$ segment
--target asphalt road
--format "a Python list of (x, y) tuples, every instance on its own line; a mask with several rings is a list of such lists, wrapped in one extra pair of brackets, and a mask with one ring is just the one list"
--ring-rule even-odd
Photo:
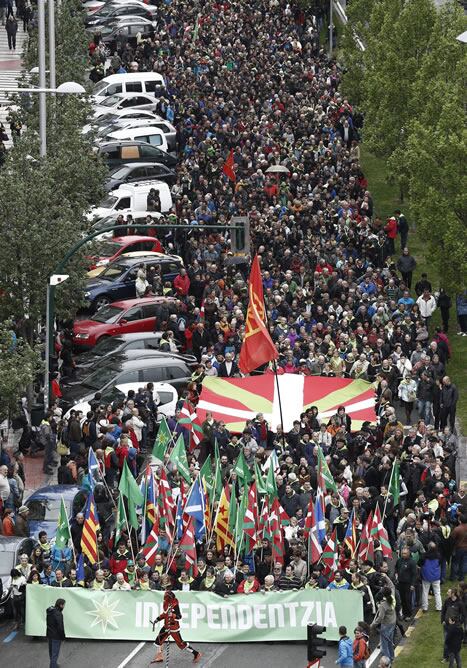
[[(244, 668), (306, 668), (306, 644), (295, 643), (204, 644), (194, 644), (203, 654), (201, 661), (196, 665), (200, 668)], [(69, 640), (63, 643), (59, 659), (60, 668), (139, 668), (148, 667), (155, 653), (155, 647), (150, 643), (145, 643), (129, 661), (125, 663), (129, 656), (140, 644), (136, 642), (110, 642)], [(13, 668), (17, 666), (24, 668), (49, 668), (48, 647), (45, 639), (31, 639), (20, 632), (11, 638), (12, 623), (0, 624), (0, 655), (2, 668)], [(185, 668), (192, 664), (192, 656), (187, 652), (181, 652), (175, 645), (170, 644), (169, 663), (170, 668)], [(334, 667), (337, 656), (336, 643), (327, 647), (327, 655), (321, 662), (322, 668)]]

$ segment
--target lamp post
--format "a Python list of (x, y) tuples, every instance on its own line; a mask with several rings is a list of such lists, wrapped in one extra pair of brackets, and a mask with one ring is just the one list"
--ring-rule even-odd
[(53, 311), (53, 300), (51, 297), (56, 286), (64, 282), (69, 278), (69, 274), (53, 274), (49, 279), (47, 287), (46, 308), (46, 330), (45, 353), (45, 368), (44, 391), (44, 407), (46, 412), (50, 403), (50, 362), (51, 360), (50, 349), (53, 349), (53, 320), (54, 316)]

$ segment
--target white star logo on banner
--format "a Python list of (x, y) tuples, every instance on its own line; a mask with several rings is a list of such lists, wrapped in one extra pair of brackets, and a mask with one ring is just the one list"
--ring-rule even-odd
[(85, 613), (94, 617), (94, 619), (91, 624), (91, 628), (101, 623), (102, 630), (105, 634), (108, 624), (115, 629), (118, 629), (118, 625), (116, 621), (116, 618), (125, 614), (117, 610), (119, 602), (117, 599), (112, 602), (106, 594), (102, 600), (94, 600), (92, 601), (95, 607), (94, 610)]

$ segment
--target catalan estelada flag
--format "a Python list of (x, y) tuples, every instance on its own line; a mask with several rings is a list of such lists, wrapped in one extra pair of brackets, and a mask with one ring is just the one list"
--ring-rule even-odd
[(215, 520), (214, 529), (216, 536), (216, 549), (221, 552), (227, 544), (228, 545), (233, 548), (235, 545), (234, 538), (229, 529), (229, 517), (230, 501), (229, 496), (230, 496), (227, 484), (223, 489), (221, 495)]
[(84, 515), (84, 521), (81, 542), (81, 548), (82, 552), (88, 559), (90, 564), (94, 564), (98, 561), (97, 538), (97, 533), (100, 529), (98, 516), (93, 494), (90, 493), (87, 500)]
[(239, 359), (239, 366), (241, 371), (246, 374), (254, 370), (264, 364), (278, 358), (278, 352), (271, 338), (266, 325), (266, 318), (263, 293), (263, 287), (258, 255), (256, 255), (252, 263), (249, 280), (249, 303), (247, 312), (245, 332)]

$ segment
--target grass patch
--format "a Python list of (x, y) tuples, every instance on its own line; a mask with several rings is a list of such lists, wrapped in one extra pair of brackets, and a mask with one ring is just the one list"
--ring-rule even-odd
[[(416, 620), (415, 627), (412, 634), (405, 641), (402, 651), (393, 663), (394, 668), (413, 668), (419, 666), (425, 668), (434, 668), (442, 665), (440, 662), (443, 655), (443, 643), (444, 643), (442, 626), (440, 620), (440, 613), (435, 611), (434, 606), (434, 598), (429, 598), (429, 612), (423, 615)], [(455, 583), (447, 583), (442, 586), (442, 597), (444, 602), (447, 590)], [(467, 651), (464, 645), (461, 653), (462, 661), (464, 665), (467, 658)]]
[[(417, 267), (414, 274), (413, 286), (417, 281), (421, 273), (426, 272), (435, 292), (440, 288), (440, 277), (435, 267), (431, 266), (426, 256), (424, 241), (419, 235), (415, 223), (411, 218), (409, 202), (400, 203), (398, 187), (388, 182), (385, 162), (366, 151), (365, 146), (361, 146), (361, 160), (362, 168), (368, 181), (368, 187), (373, 196), (375, 213), (385, 220), (388, 216), (392, 215), (395, 208), (400, 208), (406, 216), (410, 227), (408, 243), (411, 254), (417, 259)], [(460, 397), (457, 408), (457, 415), (460, 422), (462, 433), (466, 434), (467, 424), (467, 393), (464, 391), (467, 385), (467, 366), (462, 361), (462, 355), (467, 355), (467, 337), (461, 337), (456, 335), (458, 329), (455, 306), (455, 295), (450, 295), (453, 303), (450, 311), (449, 336), (452, 354), (447, 371), (452, 380), (458, 388)], [(441, 325), (440, 312), (436, 310), (433, 317), (431, 326), (433, 331), (436, 326)]]

